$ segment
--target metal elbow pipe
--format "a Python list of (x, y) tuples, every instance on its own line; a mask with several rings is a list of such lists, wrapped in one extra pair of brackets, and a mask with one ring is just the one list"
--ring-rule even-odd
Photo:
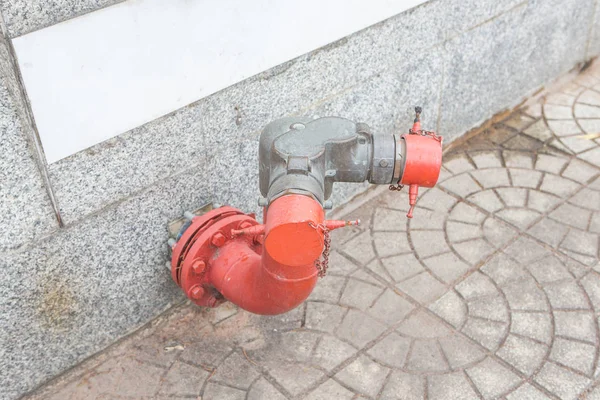
[(354, 223), (342, 221), (325, 221), (323, 207), (312, 198), (301, 195), (290, 195), (280, 197), (272, 203), (266, 214), (266, 225), (258, 224), (253, 215), (247, 215), (238, 210), (228, 207), (222, 207), (199, 217), (194, 217), (178, 242), (174, 244), (171, 264), (172, 278), (197, 305), (213, 307), (227, 300), (253, 313), (268, 315), (284, 313), (298, 306), (308, 297), (317, 282), (319, 271), (315, 266), (323, 251), (327, 231)]

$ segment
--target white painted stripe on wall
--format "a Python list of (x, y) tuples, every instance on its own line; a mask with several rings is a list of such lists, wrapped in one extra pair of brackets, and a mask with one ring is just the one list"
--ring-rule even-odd
[(178, 109), (235, 83), (399, 13), (426, 0), (131, 0), (16, 38), (14, 45), (48, 163), (56, 161)]

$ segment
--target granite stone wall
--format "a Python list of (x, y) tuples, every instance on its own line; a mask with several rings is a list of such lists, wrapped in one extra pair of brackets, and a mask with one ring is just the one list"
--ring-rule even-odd
[[(0, 3), (3, 36), (0, 45), (0, 271), (0, 399), (16, 398), (93, 354), (183, 299), (164, 266), (168, 257), (166, 224), (186, 211), (210, 202), (226, 204), (258, 212), (257, 146), (261, 127), (275, 118), (292, 115), (339, 115), (368, 123), (378, 132), (392, 133), (410, 128), (414, 104), (424, 106), (423, 128), (437, 130), (449, 142), (499, 112), (512, 107), (549, 82), (600, 53), (599, 0), (434, 0), (237, 84), (158, 119), (50, 165), (45, 161), (11, 46), (11, 38), (120, 2), (116, 0), (52, 1), (7, 0)], [(334, 204), (338, 205), (365, 189), (366, 185), (340, 185), (335, 189)]]

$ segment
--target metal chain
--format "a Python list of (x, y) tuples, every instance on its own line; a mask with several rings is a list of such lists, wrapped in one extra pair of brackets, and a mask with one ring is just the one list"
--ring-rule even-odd
[(397, 185), (389, 185), (389, 190), (392, 191), (401, 191), (404, 187), (404, 185), (398, 183)]
[(323, 260), (315, 260), (315, 265), (318, 271), (318, 276), (323, 277), (326, 275), (328, 267), (331, 240), (330, 235), (330, 231), (323, 225), (318, 225), (318, 226), (311, 224), (315, 229), (319, 229), (323, 232), (324, 240), (324, 246), (322, 254)]
[(423, 136), (429, 136), (438, 141), (441, 142), (442, 138), (443, 137), (438, 135), (435, 133), (436, 132), (423, 130), (415, 131), (411, 129), (410, 128), (409, 134), (417, 134)]

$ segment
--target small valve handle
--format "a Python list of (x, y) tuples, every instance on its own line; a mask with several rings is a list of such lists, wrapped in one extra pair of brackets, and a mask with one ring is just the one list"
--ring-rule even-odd
[(409, 187), (409, 203), (410, 207), (408, 212), (406, 216), (408, 217), (406, 218), (412, 219), (413, 217), (413, 213), (416, 203), (418, 195), (419, 187), (419, 185), (415, 184), (411, 184)]

